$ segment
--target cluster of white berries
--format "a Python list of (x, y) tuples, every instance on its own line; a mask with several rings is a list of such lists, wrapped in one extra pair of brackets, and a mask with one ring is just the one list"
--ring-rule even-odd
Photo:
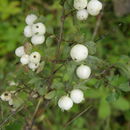
[(76, 14), (78, 20), (86, 20), (87, 19), (89, 14), (93, 16), (95, 16), (99, 14), (102, 8), (102, 3), (100, 1), (96, 0), (90, 0), (89, 2), (86, 0), (74, 0), (74, 8), (78, 10), (77, 12), (77, 16)]
[[(87, 47), (81, 44), (78, 44), (73, 47), (72, 48), (70, 52), (71, 57), (74, 61), (79, 62), (83, 61), (84, 60), (88, 57), (88, 51)], [(83, 65), (83, 64), (79, 66), (76, 71), (77, 76), (81, 79), (88, 79), (91, 73), (91, 70), (89, 66), (85, 65)]]
[[(58, 104), (59, 107), (63, 110), (68, 110), (73, 106), (73, 102), (77, 104), (81, 103), (84, 99), (84, 96), (82, 91), (78, 89), (75, 89), (71, 91), (70, 96), (71, 97), (67, 96), (63, 96), (59, 99)], [(77, 62), (80, 62), (86, 59), (88, 55), (88, 51), (87, 47), (81, 44), (78, 44), (73, 47), (72, 48), (70, 52), (70, 55), (73, 60)], [(88, 79), (91, 73), (91, 70), (89, 66), (83, 65), (81, 65), (77, 68), (76, 73), (78, 77), (78, 78), (83, 79)]]
[(28, 63), (28, 67), (34, 71), (39, 67), (40, 59), (41, 61), (41, 56), (39, 52), (33, 52), (29, 55), (25, 53), (25, 51), (24, 46), (19, 46), (21, 47), (18, 47), (15, 51), (16, 56), (20, 57), (20, 61), (22, 64), (23, 65), (27, 65)]
[(25, 25), (24, 32), (25, 37), (31, 38), (31, 43), (34, 45), (38, 45), (44, 43), (45, 39), (45, 36), (44, 35), (46, 31), (46, 28), (44, 24), (40, 22), (36, 23), (35, 23), (37, 19), (37, 16), (33, 14), (31, 14), (27, 16), (25, 20), (27, 25), (26, 27)]
[[(46, 31), (46, 28), (44, 24), (39, 22), (37, 23), (35, 23), (37, 19), (38, 19), (36, 15), (32, 14), (31, 14), (27, 16), (25, 20), (27, 25), (24, 29), (24, 35), (29, 38), (31, 37), (31, 42), (33, 45), (37, 45), (41, 44), (45, 41), (45, 37), (44, 35)], [(34, 71), (38, 68), (40, 63), (41, 57), (40, 53), (38, 52), (33, 52), (29, 55), (30, 54), (26, 54), (24, 46), (19, 46), (21, 47), (18, 47), (15, 51), (16, 56), (20, 57), (20, 61), (22, 64), (23, 65), (28, 65), (29, 68)]]
[(2, 101), (7, 101), (9, 104), (10, 105), (12, 106), (13, 104), (13, 98), (12, 97), (15, 93), (15, 91), (9, 91), (11, 92), (8, 91), (6, 92), (4, 92), (0, 97)]
[(63, 111), (66, 110), (66, 111), (71, 109), (73, 105), (73, 103), (77, 104), (81, 103), (84, 99), (84, 95), (82, 91), (79, 89), (75, 89), (71, 91), (70, 94), (70, 98), (67, 94), (67, 96), (63, 96), (59, 99), (58, 104), (58, 105)]

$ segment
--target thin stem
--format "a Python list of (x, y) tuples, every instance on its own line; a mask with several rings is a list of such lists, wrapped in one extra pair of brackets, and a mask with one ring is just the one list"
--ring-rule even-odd
[(40, 98), (38, 103), (37, 104), (37, 105), (33, 114), (31, 122), (29, 129), (30, 130), (32, 130), (32, 127), (34, 123), (35, 119), (35, 117), (38, 111), (41, 104), (43, 100), (43, 98)]
[(99, 14), (98, 19), (93, 33), (92, 40), (92, 42), (95, 38), (98, 32), (100, 26), (102, 15), (103, 17), (103, 10), (100, 15)]
[(65, 15), (65, 18), (72, 14), (77, 10), (74, 9), (72, 10)]
[[(58, 40), (57, 38), (58, 42), (56, 53), (56, 56), (55, 56), (57, 60), (60, 56), (60, 48), (63, 37), (64, 24), (65, 20), (65, 9), (63, 4), (62, 10), (61, 23), (59, 36)], [(53, 73), (55, 70), (54, 71), (56, 64), (57, 63), (55, 63), (52, 69), (52, 73), (52, 75), (51, 75), (49, 80), (48, 83), (48, 89), (49, 87), (48, 91), (49, 90), (51, 85), (53, 81), (53, 78), (55, 73)]]
[(57, 59), (60, 55), (60, 46), (62, 41), (63, 35), (64, 24), (65, 18), (65, 10), (63, 5), (62, 12), (61, 21), (60, 32), (59, 36), (57, 49), (56, 53), (56, 57)]
[(86, 112), (92, 107), (90, 106), (87, 107), (87, 108), (79, 113), (67, 122), (65, 123), (64, 128), (71, 124), (71, 123), (82, 115)]
[(92, 42), (95, 38), (98, 32), (101, 22), (101, 20), (103, 16), (104, 12), (103, 11), (105, 6), (105, 2), (103, 5), (103, 7), (102, 11), (98, 17), (98, 19), (93, 33), (92, 40)]

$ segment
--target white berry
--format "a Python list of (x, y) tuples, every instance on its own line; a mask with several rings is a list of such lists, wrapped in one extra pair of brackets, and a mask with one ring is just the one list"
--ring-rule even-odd
[(37, 23), (32, 25), (32, 30), (33, 34), (38, 35), (36, 34), (41, 35), (45, 34), (46, 30), (46, 28), (44, 24), (42, 23)]
[(74, 0), (74, 8), (78, 10), (81, 10), (87, 7), (87, 0)]
[(81, 79), (88, 79), (91, 73), (91, 71), (90, 67), (89, 67), (85, 65), (81, 65), (77, 68), (76, 72), (77, 76)]
[(25, 38), (26, 37), (31, 37), (32, 35), (32, 28), (29, 24), (28, 26), (25, 26), (24, 31)]
[(39, 52), (34, 52), (30, 54), (29, 58), (30, 62), (35, 63), (39, 63), (41, 58), (41, 56)]
[(81, 44), (78, 44), (73, 47), (72, 48), (70, 52), (71, 58), (77, 62), (78, 62), (82, 61), (86, 59), (88, 55), (88, 51), (87, 47)]
[(45, 40), (45, 36), (41, 35), (34, 35), (31, 39), (32, 44), (37, 45), (42, 44)]
[(31, 95), (32, 98), (38, 98), (38, 96), (39, 96), (37, 92), (32, 92)]
[(23, 55), (20, 59), (20, 62), (24, 65), (28, 64), (29, 62), (29, 55), (25, 55), (27, 54)]
[(34, 71), (39, 67), (39, 63), (34, 63), (30, 62), (28, 65), (29, 68), (33, 71)]
[(97, 16), (100, 12), (101, 11), (89, 11), (88, 13), (93, 16)]
[(9, 81), (9, 86), (18, 86), (18, 83), (12, 80), (13, 81)]
[(25, 46), (21, 46), (19, 47), (15, 50), (15, 52), (16, 56), (20, 57), (24, 55), (25, 54), (24, 47)]
[(9, 101), (11, 98), (11, 93), (9, 92), (5, 92), (0, 96), (1, 100), (5, 101)]
[(83, 92), (79, 89), (75, 89), (71, 91), (70, 96), (73, 102), (77, 104), (81, 103), (84, 99), (84, 95)]
[(14, 102), (11, 98), (9, 101), (9, 105), (13, 106), (12, 105), (14, 104)]
[(100, 1), (96, 0), (92, 0), (88, 3), (87, 8), (88, 12), (90, 15), (94, 15), (94, 16), (98, 15), (100, 11), (102, 8), (102, 3)]
[(63, 96), (59, 99), (58, 104), (58, 106), (63, 110), (67, 110), (71, 109), (71, 108), (73, 105), (73, 101), (71, 100), (72, 99), (67, 96)]
[(88, 17), (88, 13), (86, 9), (82, 9), (82, 10), (77, 11), (77, 19), (80, 20), (86, 20)]
[(37, 16), (33, 14), (29, 14), (29, 16), (28, 14), (25, 20), (25, 21), (28, 25), (32, 25), (37, 19)]

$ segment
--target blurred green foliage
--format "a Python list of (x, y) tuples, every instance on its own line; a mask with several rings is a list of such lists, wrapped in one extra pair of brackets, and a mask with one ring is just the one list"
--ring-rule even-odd
[(16, 15), (16, 14), (20, 13), (21, 9), (21, 8), (18, 7), (20, 3), (19, 1), (15, 1), (9, 2), (9, 0), (1, 0), (0, 3), (1, 6), (0, 7), (1, 19), (4, 20), (8, 18), (12, 15)]
[[(24, 130), (28, 120), (32, 118), (32, 114), (36, 106), (37, 101), (30, 98), (26, 91), (33, 89), (38, 92), (39, 95), (44, 96), (50, 103), (44, 102), (36, 117), (34, 128), (40, 130), (44, 129), (51, 130), (59, 130), (63, 129), (70, 130), (129, 130), (130, 126), (130, 94), (129, 96), (130, 86), (129, 82), (130, 78), (130, 48), (129, 50), (130, 42), (130, 33), (129, 29), (130, 23), (130, 16), (118, 17), (114, 15), (112, 0), (105, 0), (106, 5), (99, 29), (95, 39), (96, 42), (91, 42), (94, 29), (97, 21), (97, 17), (89, 17), (88, 20), (83, 22), (76, 20), (75, 13), (68, 17), (65, 22), (64, 29), (64, 40), (61, 45), (61, 51), (62, 53), (60, 59), (64, 60), (68, 58), (70, 49), (73, 44), (80, 43), (87, 45), (90, 53), (90, 55), (84, 63), (92, 67), (92, 77), (87, 81), (78, 80), (76, 76), (74, 75), (77, 64), (72, 61), (65, 64), (55, 76), (52, 86), (52, 91), (48, 92), (45, 77), (49, 77), (54, 66), (48, 60), (54, 59), (57, 42), (54, 37), (59, 35), (61, 11), (62, 6), (59, 3), (64, 1), (54, 0), (27, 0), (0, 0), (0, 58), (0, 91), (1, 93), (7, 90), (15, 90), (25, 88), (25, 92), (23, 91), (18, 94), (18, 98), (15, 99), (15, 106), (18, 108), (25, 104), (25, 109), (14, 116), (3, 126), (2, 130)], [(37, 21), (42, 21), (47, 27), (46, 41), (44, 45), (33, 48), (33, 52), (35, 50), (40, 52), (46, 62), (42, 63), (38, 73), (28, 71), (25, 73), (26, 69), (18, 64), (19, 59), (15, 57), (14, 51), (18, 46), (22, 45), (29, 39), (25, 39), (23, 35), (23, 31), (25, 24), (24, 20), (27, 14), (34, 13), (40, 17)], [(69, 112), (63, 112), (58, 108), (57, 103), (58, 98), (73, 88), (79, 88), (84, 91), (86, 99), (83, 104), (74, 106)], [(1, 112), (0, 121), (4, 120), (11, 113), (9, 105), (1, 101)], [(72, 119), (80, 112), (87, 108), (88, 106), (92, 106), (86, 113), (75, 119), (68, 125), (66, 123)], [(73, 8), (73, 0), (68, 0), (65, 4), (66, 12), (70, 12)], [(13, 80), (20, 84), (19, 87), (14, 86), (10, 87), (8, 83)], [(101, 74), (106, 68), (108, 69), (105, 73)], [(56, 67), (56, 68), (63, 64), (59, 63)]]

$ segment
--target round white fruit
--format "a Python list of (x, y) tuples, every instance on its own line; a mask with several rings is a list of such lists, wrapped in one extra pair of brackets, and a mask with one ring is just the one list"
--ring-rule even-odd
[(95, 11), (91, 10), (93, 11), (90, 10), (88, 13), (93, 16), (97, 16), (100, 12), (101, 11)]
[(25, 21), (28, 25), (32, 25), (37, 19), (37, 16), (34, 14), (29, 14), (29, 16), (28, 14), (25, 20)]
[(0, 96), (1, 100), (6, 101), (12, 100), (11, 99), (11, 93), (9, 92), (5, 92)]
[(78, 44), (73, 47), (72, 48), (70, 52), (71, 58), (77, 62), (78, 62), (82, 61), (86, 59), (88, 55), (88, 51), (87, 47), (81, 44)]
[(75, 89), (71, 91), (70, 96), (73, 102), (77, 104), (81, 103), (84, 99), (84, 95), (83, 92), (79, 89)]
[(19, 47), (15, 50), (15, 52), (16, 56), (20, 57), (24, 55), (25, 54), (24, 47), (25, 46), (21, 46)]
[(39, 52), (34, 52), (30, 54), (29, 58), (30, 62), (35, 63), (39, 63), (41, 58), (41, 56)]
[(29, 68), (33, 71), (34, 71), (39, 67), (39, 63), (34, 63), (30, 62), (28, 65)]
[(32, 44), (34, 45), (38, 45), (44, 43), (45, 39), (45, 36), (43, 35), (34, 35), (31, 39)]
[(95, 16), (95, 15), (99, 14), (99, 13), (102, 8), (102, 3), (100, 1), (96, 0), (92, 0), (88, 3), (87, 7), (88, 13)]
[(31, 37), (32, 35), (32, 28), (29, 24), (28, 26), (25, 26), (24, 31), (25, 38), (26, 37)]
[(20, 62), (24, 65), (28, 64), (29, 62), (29, 55), (25, 55), (27, 54), (23, 55), (20, 59)]
[(44, 24), (42, 23), (35, 23), (37, 24), (33, 24), (32, 27), (32, 31), (34, 35), (41, 35), (45, 34), (46, 30), (46, 28)]
[(72, 99), (67, 96), (62, 96), (59, 100), (58, 102), (58, 106), (63, 110), (67, 110), (71, 109), (73, 105), (73, 101), (71, 100)]
[(82, 10), (77, 11), (77, 15), (76, 15), (78, 20), (86, 20), (88, 17), (88, 13), (86, 9), (82, 9)]
[(88, 79), (91, 73), (91, 71), (90, 67), (89, 67), (85, 65), (81, 65), (77, 68), (76, 72), (77, 76), (81, 79)]
[(9, 86), (18, 86), (18, 83), (12, 80), (10, 81), (9, 82)]
[(81, 10), (87, 7), (87, 0), (74, 0), (74, 8), (78, 10)]
[(14, 103), (13, 99), (10, 99), (9, 101), (9, 105), (11, 105), (11, 107)]

